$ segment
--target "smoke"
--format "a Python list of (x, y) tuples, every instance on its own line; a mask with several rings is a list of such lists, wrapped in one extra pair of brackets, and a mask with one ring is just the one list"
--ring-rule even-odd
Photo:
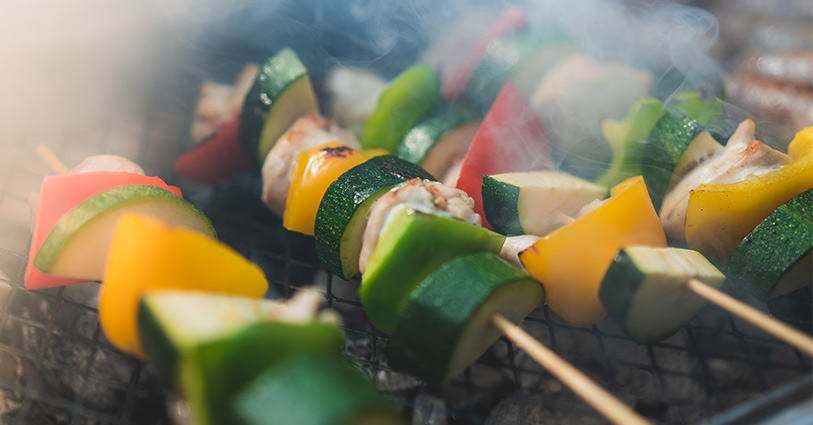
[[(717, 34), (716, 20), (706, 11), (670, 3), (598, 1), (533, 0), (516, 2), (475, 0), (433, 1), (426, 0), (404, 1), (367, 0), (337, 1), (186, 0), (111, 2), (100, 0), (37, 0), (29, 2), (3, 2), (0, 6), (0, 110), (0, 147), (46, 143), (57, 149), (93, 126), (103, 127), (112, 115), (150, 109), (156, 85), (166, 84), (159, 101), (175, 102), (191, 112), (197, 88), (205, 78), (230, 83), (246, 62), (259, 62), (286, 45), (294, 47), (318, 83), (333, 66), (365, 67), (389, 78), (406, 68), (452, 29), (461, 38), (474, 37), (486, 29), (484, 15), (492, 17), (509, 4), (518, 4), (528, 13), (529, 21), (559, 26), (573, 39), (579, 50), (600, 61), (647, 69), (653, 73), (656, 95), (667, 97), (669, 93), (695, 87), (711, 91), (720, 67), (707, 53)], [(458, 25), (466, 17), (472, 19), (468, 25)]]

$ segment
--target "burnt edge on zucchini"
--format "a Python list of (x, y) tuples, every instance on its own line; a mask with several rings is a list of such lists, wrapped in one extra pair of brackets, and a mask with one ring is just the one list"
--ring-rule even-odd
[[(735, 251), (726, 267), (732, 279), (760, 300), (765, 301), (773, 297), (773, 290), (786, 272), (811, 251), (813, 244), (813, 188), (796, 196), (775, 210), (744, 238)], [(799, 221), (808, 221), (808, 226), (799, 226)]]
[(382, 190), (413, 178), (421, 178), (435, 181), (436, 179), (417, 165), (392, 155), (385, 155), (372, 158), (346, 171), (330, 184), (318, 208), (314, 228), (314, 232), (317, 254), (324, 267), (329, 271), (345, 278), (353, 277), (344, 275), (341, 262), (341, 255), (333, 255), (341, 252), (341, 241), (347, 225), (349, 224), (359, 205)]

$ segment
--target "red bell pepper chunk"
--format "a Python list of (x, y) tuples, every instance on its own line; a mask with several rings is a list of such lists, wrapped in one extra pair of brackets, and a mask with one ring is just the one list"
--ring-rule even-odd
[(546, 170), (551, 168), (551, 149), (543, 127), (538, 118), (526, 99), (511, 82), (506, 82), (486, 115), (472, 142), (462, 163), (457, 188), (467, 192), (475, 201), (474, 211), (481, 215), (485, 227), (492, 227), (487, 223), (483, 210), (481, 189), (484, 175), (512, 172)]
[(202, 142), (177, 158), (174, 164), (174, 170), (181, 177), (192, 182), (202, 184), (214, 184), (225, 179), (256, 171), (257, 167), (256, 160), (248, 154), (239, 139), (239, 116), (220, 127), (212, 137)]
[(456, 101), (462, 98), (469, 81), (489, 44), (493, 41), (501, 37), (527, 25), (527, 20), (522, 9), (517, 6), (510, 6), (490, 25), (487, 31), (474, 45), (471, 50), (457, 66), (443, 73), (441, 85), (442, 94), (445, 99)]
[(35, 225), (29, 252), (29, 256), (24, 279), (26, 289), (37, 289), (68, 285), (86, 281), (79, 279), (61, 277), (44, 273), (33, 266), (33, 261), (42, 244), (58, 220), (66, 213), (76, 207), (89, 198), (103, 191), (116, 187), (126, 185), (154, 185), (168, 190), (178, 196), (182, 196), (181, 190), (177, 187), (168, 185), (160, 178), (125, 172), (114, 172), (101, 171), (73, 174), (65, 174), (45, 177), (41, 187)]

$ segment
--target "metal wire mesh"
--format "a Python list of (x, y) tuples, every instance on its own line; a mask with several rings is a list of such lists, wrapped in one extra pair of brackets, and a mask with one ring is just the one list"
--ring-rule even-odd
[[(358, 280), (344, 281), (325, 272), (318, 263), (312, 239), (285, 231), (259, 201), (260, 184), (257, 175), (239, 178), (210, 189), (190, 186), (176, 180), (170, 168), (173, 160), (184, 148), (195, 93), (193, 84), (186, 91), (169, 90), (176, 82), (170, 77), (153, 85), (143, 98), (131, 99), (126, 109), (101, 111), (95, 125), (78, 125), (66, 132), (40, 138), (35, 134), (20, 137), (45, 142), (68, 164), (74, 164), (87, 155), (101, 153), (121, 154), (137, 161), (152, 175), (159, 175), (182, 185), (186, 198), (200, 207), (215, 223), (222, 240), (262, 267), (272, 284), (268, 297), (286, 299), (301, 287), (315, 285), (324, 293), (328, 305), (340, 311), (346, 323), (347, 355), (368, 371), (379, 387), (399, 400), (414, 424), (582, 424), (605, 423), (604, 419), (508, 341), (502, 339), (458, 379), (444, 387), (429, 386), (411, 377), (391, 370), (386, 361), (387, 336), (371, 327), (356, 296)], [(28, 194), (37, 191), (46, 167), (36, 158), (30, 143), (10, 145), (0, 157), (0, 422), (12, 424), (169, 424), (167, 395), (149, 367), (117, 352), (100, 331), (95, 299), (100, 285), (93, 282), (46, 290), (26, 290), (22, 282), (29, 244)], [(811, 374), (811, 359), (720, 309), (708, 307), (676, 335), (660, 343), (644, 345), (632, 341), (609, 318), (592, 327), (572, 326), (543, 307), (534, 311), (521, 326), (610, 391), (657, 423), (684, 425), (700, 423), (783, 384), (793, 383)], [(810, 287), (764, 305), (734, 288), (727, 287), (735, 296), (810, 333), (813, 301)]]

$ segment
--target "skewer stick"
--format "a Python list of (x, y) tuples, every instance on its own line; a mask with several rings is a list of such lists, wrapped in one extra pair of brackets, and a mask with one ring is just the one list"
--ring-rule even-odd
[(65, 174), (68, 170), (67, 168), (47, 145), (41, 143), (36, 146), (36, 151), (38, 155), (49, 167), (54, 174)]
[(494, 314), (491, 318), (491, 323), (496, 327), (510, 340), (558, 379), (613, 423), (635, 425), (652, 425), (645, 419), (632, 409), (605, 390), (584, 374), (502, 315)]
[(813, 356), (813, 338), (794, 328), (772, 317), (768, 316), (756, 309), (696, 279), (691, 279), (685, 284), (696, 294), (758, 327), (779, 339), (784, 341), (809, 355)]

